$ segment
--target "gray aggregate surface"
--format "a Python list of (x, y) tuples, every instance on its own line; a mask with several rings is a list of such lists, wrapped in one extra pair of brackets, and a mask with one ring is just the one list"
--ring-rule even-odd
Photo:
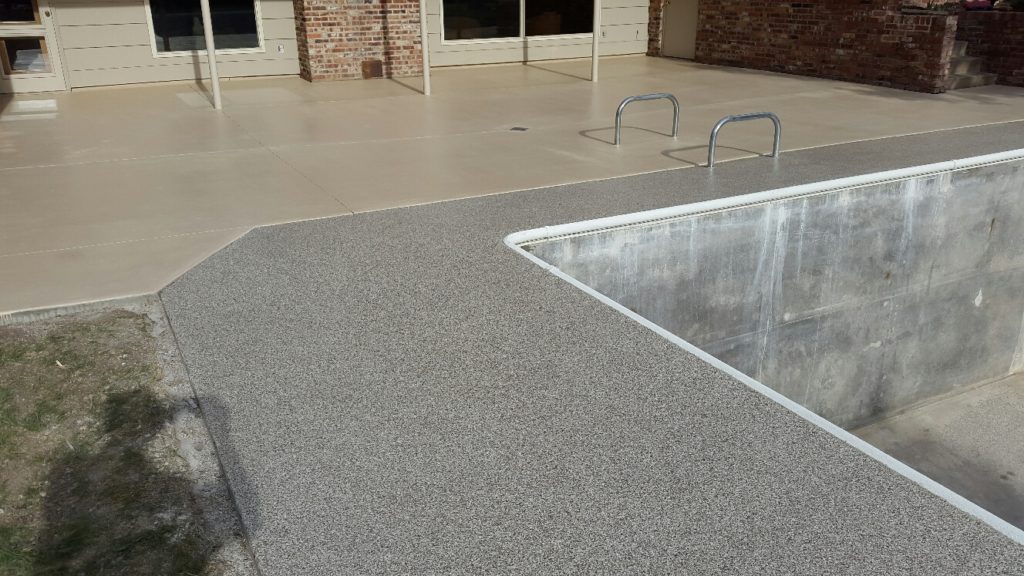
[(161, 293), (263, 572), (268, 575), (409, 573), (938, 574), (1024, 574), (1024, 548), (517, 255), (501, 243), (508, 232), (1023, 147), (1024, 124), (1009, 124), (830, 147), (722, 164), (713, 170), (689, 169), (256, 229), (183, 276)]

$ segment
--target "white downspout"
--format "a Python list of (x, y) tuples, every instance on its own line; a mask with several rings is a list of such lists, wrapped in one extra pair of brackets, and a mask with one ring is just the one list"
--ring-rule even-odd
[(599, 41), (601, 33), (601, 8), (602, 4), (601, 0), (594, 0), (593, 15), (593, 29), (592, 52), (591, 82), (598, 82), (599, 56)]
[(421, 50), (422, 54), (423, 78), (423, 94), (429, 96), (431, 93), (431, 84), (428, 39), (426, 0), (421, 0), (419, 5), (420, 11)]
[(200, 0), (200, 4), (202, 15), (202, 19), (210, 76), (212, 88), (214, 108), (218, 110), (222, 109), (220, 82), (217, 66), (213, 26), (209, 0)]

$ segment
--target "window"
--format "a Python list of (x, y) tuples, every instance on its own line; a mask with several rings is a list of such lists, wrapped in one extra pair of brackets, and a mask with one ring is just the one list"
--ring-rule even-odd
[[(593, 20), (593, 0), (443, 0), (443, 37), (445, 41), (476, 39), (520, 39), (531, 36), (587, 34), (592, 32)], [(525, 35), (521, 29), (520, 18), (521, 9), (525, 16)]]
[(449, 40), (495, 38), (520, 37), (519, 24), (519, 0), (444, 0), (444, 39)]
[(10, 0), (6, 1), (0, 1), (0, 22), (19, 23), (34, 23), (39, 21), (37, 9), (33, 0)]
[(21, 37), (19, 38), (6, 38), (0, 39), (0, 62), (5, 75), (24, 74), (37, 74), (52, 72), (44, 38)]
[(593, 0), (525, 0), (526, 24), (526, 36), (557, 35), (591, 33), (593, 26)]
[[(160, 53), (205, 50), (206, 46), (199, 0), (149, 0), (149, 5), (156, 51)], [(261, 47), (255, 0), (210, 0), (211, 15), (217, 50), (254, 49)]]

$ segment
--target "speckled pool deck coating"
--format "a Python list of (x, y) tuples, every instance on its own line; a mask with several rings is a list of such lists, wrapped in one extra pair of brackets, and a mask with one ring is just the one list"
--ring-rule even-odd
[(516, 254), (501, 242), (514, 231), (1024, 147), (1024, 124), (1018, 123), (851, 144), (721, 164), (712, 171), (695, 168), (256, 229), (193, 269), (161, 294), (264, 574), (694, 573), (698, 574), (1024, 574), (1023, 547)]

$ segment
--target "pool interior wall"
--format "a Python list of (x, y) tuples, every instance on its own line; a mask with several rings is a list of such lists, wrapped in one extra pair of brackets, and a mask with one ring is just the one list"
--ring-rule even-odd
[(846, 429), (862, 426), (935, 396), (981, 382), (997, 380), (1024, 369), (1024, 171), (1024, 160), (1019, 159), (681, 216), (661, 220), (537, 240), (522, 246), (535, 256), (753, 378)]

